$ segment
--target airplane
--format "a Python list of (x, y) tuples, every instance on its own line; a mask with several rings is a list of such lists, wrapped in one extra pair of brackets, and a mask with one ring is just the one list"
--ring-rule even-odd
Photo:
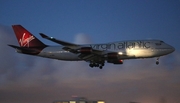
[(101, 70), (107, 61), (107, 63), (119, 64), (123, 64), (124, 60), (133, 59), (154, 58), (158, 58), (156, 59), (156, 63), (158, 66), (160, 56), (163, 56), (172, 53), (176, 49), (173, 47), (161, 40), (132, 40), (113, 42), (98, 44), (86, 44), (82, 45), (80, 44), (76, 44), (56, 39), (57, 38), (51, 37), (50, 37), (42, 33), (38, 33), (40, 34), (42, 38), (49, 40), (56, 43), (61, 45), (55, 46), (50, 46), (45, 44), (38, 39), (21, 25), (12, 25), (15, 34), (17, 39), (20, 46), (10, 45), (8, 46), (15, 48), (18, 53), (37, 56), (54, 59), (69, 61), (84, 61), (89, 62), (89, 66), (92, 67), (99, 67)]

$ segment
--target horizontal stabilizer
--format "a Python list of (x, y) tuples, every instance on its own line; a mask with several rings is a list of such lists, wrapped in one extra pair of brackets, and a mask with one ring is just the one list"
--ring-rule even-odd
[(7, 45), (13, 48), (17, 49), (22, 48), (20, 47), (13, 45)]
[(13, 45), (7, 45), (9, 46), (16, 49), (16, 51), (21, 53), (33, 55), (39, 54), (40, 52), (44, 47), (34, 47), (36, 48), (32, 47), (31, 48), (27, 47), (21, 47)]

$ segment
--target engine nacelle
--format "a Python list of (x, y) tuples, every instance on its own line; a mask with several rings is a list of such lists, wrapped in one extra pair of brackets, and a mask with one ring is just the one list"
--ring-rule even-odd
[(88, 54), (92, 53), (92, 48), (90, 47), (83, 47), (79, 49), (78, 52), (84, 54)]
[(119, 59), (118, 55), (119, 57), (119, 54), (117, 53), (108, 53), (107, 56), (107, 62), (117, 64), (123, 64), (123, 60)]
[(110, 60), (118, 59), (118, 54), (116, 53), (108, 53), (107, 55), (107, 59)]
[(123, 60), (119, 59), (121, 60), (115, 59), (117, 60), (113, 59), (115, 60), (107, 60), (108, 63), (119, 64), (123, 64)]

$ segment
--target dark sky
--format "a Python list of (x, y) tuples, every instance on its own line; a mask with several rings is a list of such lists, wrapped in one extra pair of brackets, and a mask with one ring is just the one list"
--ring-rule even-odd
[[(0, 3), (0, 80), (0, 103), (51, 103), (55, 100), (59, 100), (70, 99), (72, 95), (74, 95), (86, 97), (92, 100), (106, 100), (107, 103), (127, 103), (131, 101), (135, 101), (143, 103), (161, 103), (165, 100), (165, 103), (180, 103), (180, 46), (180, 0), (131, 0), (97, 0), (46, 0), (15, 0), (1, 0)], [(46, 44), (57, 45), (53, 43), (43, 39), (37, 34), (42, 32), (48, 35), (67, 41), (75, 43), (101, 43), (124, 40), (149, 39), (159, 39), (175, 47), (176, 51), (166, 56), (160, 57), (160, 63), (157, 67), (155, 63), (156, 58), (135, 60), (125, 60), (123, 65), (119, 65), (107, 64), (102, 70), (95, 68), (91, 69), (86, 62), (70, 62), (55, 60), (19, 54), (15, 52), (12, 48), (8, 47), (7, 44), (19, 45), (10, 26), (14, 24), (21, 24)]]

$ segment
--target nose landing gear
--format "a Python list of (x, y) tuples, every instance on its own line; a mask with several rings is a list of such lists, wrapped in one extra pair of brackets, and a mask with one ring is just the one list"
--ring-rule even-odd
[(159, 56), (156, 60), (156, 65), (160, 64), (159, 63)]

